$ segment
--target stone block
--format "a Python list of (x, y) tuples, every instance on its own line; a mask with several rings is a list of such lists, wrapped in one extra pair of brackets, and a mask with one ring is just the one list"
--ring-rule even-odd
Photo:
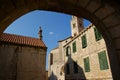
[(109, 29), (110, 33), (111, 34), (112, 38), (116, 38), (120, 37), (120, 25), (116, 26), (115, 26)]
[(83, 7), (85, 7), (90, 0), (78, 0), (78, 4), (76, 5), (80, 6), (81, 5)]
[(101, 7), (95, 14), (99, 19), (103, 19), (104, 18), (115, 11), (112, 7), (106, 5), (105, 7)]
[(92, 1), (88, 4), (90, 5), (87, 5), (87, 10), (88, 10), (92, 13), (101, 6), (100, 5), (98, 2)]
[[(108, 27), (111, 27), (115, 25), (120, 23), (119, 19), (120, 20), (119, 14), (115, 13), (107, 17), (103, 20), (104, 24)], [(107, 16), (107, 15), (106, 14), (106, 16)]]
[(116, 49), (120, 49), (120, 37), (116, 39), (114, 39), (114, 44)]

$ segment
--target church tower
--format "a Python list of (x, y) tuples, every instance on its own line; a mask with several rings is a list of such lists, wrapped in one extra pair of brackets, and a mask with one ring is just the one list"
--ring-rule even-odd
[(39, 39), (42, 40), (42, 30), (40, 26), (40, 29), (38, 33)]
[(78, 35), (80, 31), (81, 32), (84, 28), (83, 21), (83, 18), (79, 18), (75, 16), (72, 16), (71, 25), (71, 29), (72, 37), (74, 37)]

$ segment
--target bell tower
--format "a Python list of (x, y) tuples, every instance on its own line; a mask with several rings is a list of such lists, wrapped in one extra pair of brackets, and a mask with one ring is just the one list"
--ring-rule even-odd
[(42, 33), (42, 28), (40, 27), (38, 34), (40, 40), (42, 40), (42, 36), (43, 38)]
[(78, 35), (84, 28), (83, 22), (83, 18), (79, 18), (75, 16), (72, 16), (71, 25), (71, 31), (72, 37), (74, 37)]

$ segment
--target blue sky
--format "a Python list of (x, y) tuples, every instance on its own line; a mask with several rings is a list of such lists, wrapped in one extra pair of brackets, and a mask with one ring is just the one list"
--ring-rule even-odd
[[(50, 50), (58, 46), (58, 41), (66, 38), (70, 36), (71, 36), (71, 30), (70, 25), (71, 15), (64, 14), (60, 13), (52, 12), (44, 11), (37, 10), (30, 12), (22, 16), (9, 25), (7, 29), (3, 32), (8, 33), (20, 35), (28, 36), (36, 38), (38, 38), (38, 34), (39, 28), (41, 25), (43, 32), (43, 40), (47, 47), (48, 47), (47, 54), (47, 56), (50, 52)], [(84, 26), (86, 26), (90, 23), (86, 20), (84, 20)], [(48, 62), (48, 55), (46, 58), (47, 63), (46, 61), (47, 64)], [(46, 70), (48, 67), (48, 65), (46, 65)]]

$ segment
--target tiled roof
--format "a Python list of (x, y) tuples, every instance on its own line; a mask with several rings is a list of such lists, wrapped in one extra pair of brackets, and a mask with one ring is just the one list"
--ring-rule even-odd
[(3, 33), (0, 37), (0, 41), (5, 42), (13, 43), (16, 44), (25, 45), (39, 47), (46, 47), (46, 46), (42, 40), (35, 38), (23, 36), (13, 34)]

